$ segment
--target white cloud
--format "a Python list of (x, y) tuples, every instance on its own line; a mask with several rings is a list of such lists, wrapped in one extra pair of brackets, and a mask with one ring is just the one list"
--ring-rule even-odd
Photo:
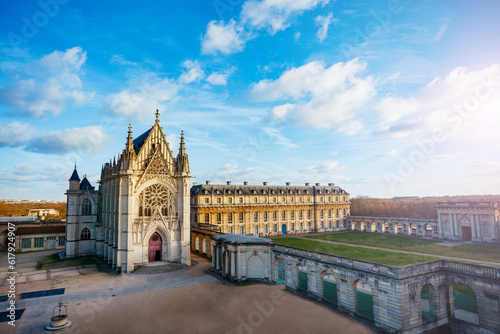
[(0, 147), (5, 146), (16, 147), (22, 145), (27, 142), (31, 139), (32, 130), (31, 130), (29, 125), (27, 124), (15, 121), (5, 125), (0, 124)]
[(84, 74), (82, 68), (87, 59), (87, 54), (79, 47), (74, 47), (63, 52), (55, 51), (33, 62), (27, 63), (4, 63), (0, 66), (8, 79), (3, 87), (0, 87), (0, 102), (12, 107), (14, 111), (38, 118), (46, 112), (50, 112), (56, 115), (63, 111), (69, 104), (80, 105), (92, 100), (95, 93), (83, 91), (82, 78)]
[(228, 77), (235, 71), (234, 67), (231, 68), (223, 72), (214, 72), (210, 74), (206, 81), (213, 85), (215, 85), (226, 86)]
[(395, 149), (393, 149), (380, 155), (376, 155), (376, 158), (378, 158), (382, 160), (393, 160), (398, 158), (401, 154), (401, 152)]
[(360, 78), (359, 75), (366, 69), (366, 64), (355, 59), (345, 63), (337, 63), (327, 68), (324, 63), (315, 61), (297, 68), (293, 68), (285, 72), (277, 80), (263, 80), (252, 86), (251, 95), (255, 101), (275, 101), (290, 100), (296, 103), (289, 102), (274, 107), (270, 113), (271, 120), (290, 121), (297, 124), (320, 128), (333, 128), (347, 134), (354, 134), (360, 131), (362, 127), (360, 122), (353, 120), (356, 110), (366, 105), (375, 95), (374, 80), (370, 77)]
[(378, 110), (378, 116), (382, 122), (393, 122), (398, 120), (406, 115), (414, 113), (419, 110), (419, 102), (413, 98), (406, 99), (390, 97), (385, 97), (387, 98), (382, 98), (376, 107), (376, 110)]
[(244, 2), (240, 16), (243, 23), (245, 24), (249, 24), (258, 29), (267, 29), (272, 36), (277, 32), (284, 30), (290, 26), (290, 20), (292, 17), (300, 15), (304, 12), (312, 9), (320, 5), (326, 5), (330, 0), (265, 0), (259, 1), (253, 0)]
[(296, 41), (296, 42), (300, 39), (301, 35), (301, 32), (296, 32), (294, 35), (294, 41)]
[(321, 174), (332, 173), (336, 171), (340, 171), (345, 169), (345, 167), (340, 166), (338, 161), (333, 161), (327, 160), (329, 161), (316, 162), (316, 164), (311, 166), (306, 167), (299, 170), (300, 173), (309, 174)]
[[(301, 14), (306, 11), (311, 10), (320, 5), (325, 5), (331, 0), (264, 0), (260, 1), (254, 0), (247, 0), (243, 4), (239, 17), (232, 19), (227, 23), (214, 20), (208, 23), (205, 35), (201, 39), (201, 52), (204, 54), (215, 54), (219, 53), (227, 55), (239, 52), (243, 50), (247, 41), (255, 37), (254, 32), (265, 28), (272, 35), (279, 31), (284, 30), (291, 25), (291, 19)], [(300, 33), (295, 35), (296, 41), (300, 37)]]
[(192, 82), (196, 82), (199, 81), (205, 77), (205, 74), (201, 64), (196, 60), (194, 61), (188, 60), (183, 63), (183, 67), (188, 71), (184, 71), (179, 78), (179, 81), (182, 83), (188, 84)]
[(317, 16), (315, 20), (316, 25), (320, 27), (319, 28), (316, 34), (317, 37), (320, 42), (323, 42), (326, 37), (327, 37), (329, 25), (332, 23), (334, 23), (338, 22), (338, 19), (334, 19), (333, 17), (333, 13), (330, 12), (327, 16)]
[(206, 33), (202, 38), (202, 54), (216, 54), (219, 52), (226, 55), (242, 51), (247, 38), (243, 36), (244, 32), (242, 27), (238, 26), (232, 18), (227, 25), (222, 21), (212, 21), (208, 23)]
[(380, 129), (374, 133), (379, 134), (387, 134), (398, 137), (403, 137), (437, 129), (444, 134), (451, 135), (457, 133), (465, 134), (462, 130), (466, 127), (478, 134), (483, 132), (485, 122), (500, 123), (500, 115), (497, 110), (500, 103), (500, 64), (495, 64), (486, 68), (478, 70), (470, 70), (464, 67), (457, 67), (444, 77), (437, 77), (410, 98), (385, 98), (377, 105), (378, 115), (382, 122)]
[(263, 134), (268, 137), (275, 141), (274, 142), (274, 143), (280, 145), (293, 148), (298, 147), (298, 145), (292, 143), (291, 140), (285, 137), (281, 134), (281, 132), (276, 129), (269, 127), (264, 127), (263, 130)]
[(103, 148), (106, 137), (101, 126), (89, 126), (87, 127), (66, 129), (62, 131), (54, 131), (39, 136), (31, 140), (27, 143), (26, 150), (41, 153), (63, 154), (71, 152), (77, 152), (83, 154), (90, 154), (98, 150)]
[(150, 114), (154, 110), (165, 107), (165, 102), (175, 98), (180, 87), (172, 80), (168, 79), (161, 79), (153, 77), (151, 78), (145, 78), (143, 83), (137, 84), (133, 83), (129, 85), (136, 88), (128, 88), (117, 93), (108, 95), (105, 104), (105, 111), (117, 115), (129, 116), (134, 115), (140, 116), (144, 113)]

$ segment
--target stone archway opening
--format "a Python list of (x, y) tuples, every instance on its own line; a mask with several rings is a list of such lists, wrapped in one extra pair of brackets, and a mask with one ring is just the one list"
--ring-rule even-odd
[(360, 315), (370, 319), (374, 319), (373, 304), (373, 295), (371, 287), (369, 284), (361, 282), (360, 280), (356, 280), (353, 284), (354, 291), (355, 295), (355, 312)]
[(149, 239), (148, 246), (148, 261), (151, 262), (162, 261), (162, 240), (160, 235), (156, 232), (154, 233), (153, 233)]

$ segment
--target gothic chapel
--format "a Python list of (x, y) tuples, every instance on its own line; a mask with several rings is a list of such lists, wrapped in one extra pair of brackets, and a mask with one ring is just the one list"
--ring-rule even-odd
[(182, 131), (179, 152), (175, 159), (160, 125), (158, 109), (155, 124), (147, 131), (133, 140), (130, 125), (125, 149), (118, 159), (105, 164), (102, 169), (99, 190), (94, 190), (86, 178), (80, 182), (76, 167), (69, 181), (69, 188), (67, 194), (66, 256), (71, 257), (94, 254), (104, 258), (117, 270), (123, 272), (132, 272), (137, 266), (156, 261), (177, 261), (190, 266), (190, 171)]

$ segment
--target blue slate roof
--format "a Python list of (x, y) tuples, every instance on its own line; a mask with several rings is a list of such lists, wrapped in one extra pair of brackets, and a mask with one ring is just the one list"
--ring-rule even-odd
[(92, 186), (86, 177), (84, 177), (84, 178), (80, 184), (80, 190), (93, 190), (96, 188)]
[(71, 179), (70, 177), (69, 181), (80, 181), (80, 179), (77, 172), (76, 167), (75, 168), (72, 175), (71, 174)]
[(133, 141), (134, 149), (137, 155), (139, 153), (144, 143), (148, 137), (152, 129), (152, 128), (148, 130), (135, 139)]

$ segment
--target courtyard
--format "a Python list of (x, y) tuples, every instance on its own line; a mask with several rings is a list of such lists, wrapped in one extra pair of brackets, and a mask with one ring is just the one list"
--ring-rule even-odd
[[(24, 311), (14, 328), (5, 322), (0, 323), (0, 333), (49, 333), (43, 328), (49, 323), (53, 308), (60, 299), (67, 304), (69, 317), (73, 325), (62, 332), (69, 333), (253, 333), (373, 333), (371, 329), (352, 319), (312, 301), (304, 299), (284, 290), (284, 285), (269, 285), (257, 284), (237, 286), (221, 282), (207, 273), (211, 265), (210, 260), (193, 254), (193, 266), (174, 270), (162, 270), (157, 264), (144, 267), (131, 274), (111, 274), (97, 270), (93, 267), (65, 269), (56, 272), (71, 272), (71, 275), (52, 278), (49, 272), (58, 268), (40, 270), (36, 280), (25, 279), (23, 283), (16, 284), (16, 305), (19, 312)], [(38, 261), (46, 256), (47, 252), (18, 254), (19, 272), (21, 277), (33, 275)], [(5, 284), (6, 260), (2, 254), (1, 259), (2, 284), (0, 288), (0, 296), (6, 295), (9, 287)], [(2, 299), (0, 307), (6, 309), (7, 303)]]

